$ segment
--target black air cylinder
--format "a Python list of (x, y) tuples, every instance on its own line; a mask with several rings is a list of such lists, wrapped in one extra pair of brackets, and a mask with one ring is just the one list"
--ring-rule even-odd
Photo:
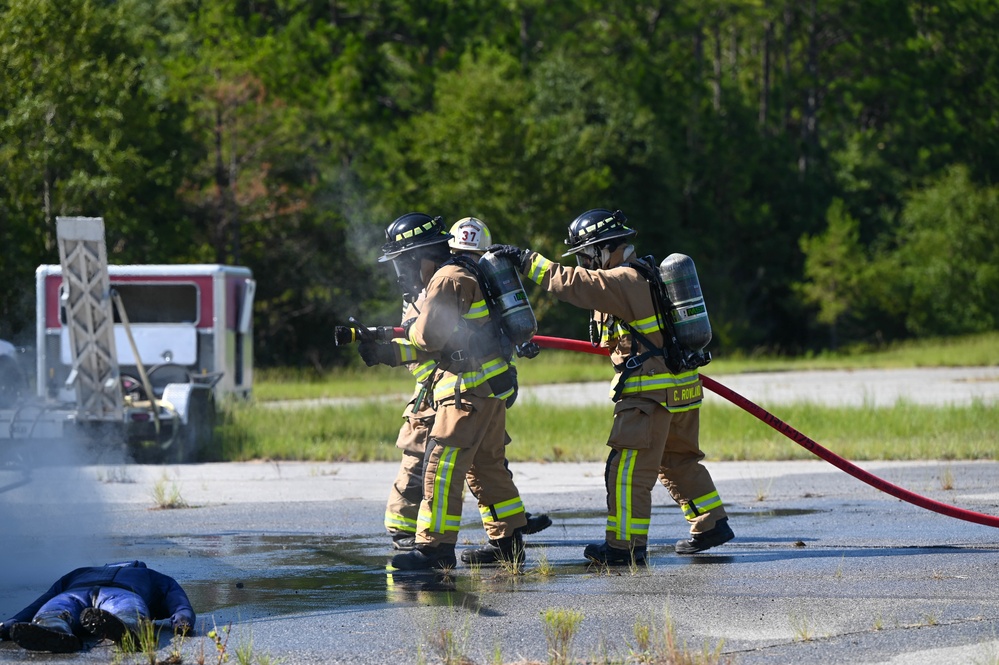
[(670, 315), (674, 324), (677, 340), (683, 348), (699, 353), (712, 339), (712, 332), (704, 300), (693, 260), (684, 254), (674, 253), (665, 258), (660, 265), (660, 273), (673, 306)]
[(487, 297), (491, 299), (493, 305), (500, 313), (502, 330), (516, 346), (531, 340), (537, 331), (537, 322), (519, 275), (512, 261), (507, 257), (486, 252), (479, 260), (478, 264), (486, 282)]

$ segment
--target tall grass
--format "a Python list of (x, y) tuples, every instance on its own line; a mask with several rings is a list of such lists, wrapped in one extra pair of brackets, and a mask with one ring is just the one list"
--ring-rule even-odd
[[(979, 335), (898, 343), (880, 347), (856, 346), (836, 353), (828, 352), (791, 357), (776, 355), (715, 352), (713, 361), (704, 370), (712, 376), (754, 371), (773, 371), (819, 369), (884, 368), (936, 366), (999, 366), (999, 331)], [(382, 367), (365, 368), (358, 360), (353, 366), (324, 373), (302, 369), (257, 369), (253, 394), (257, 401), (380, 395), (408, 395), (413, 390), (413, 379), (405, 369)], [(609, 380), (611, 373), (608, 358), (600, 356), (563, 351), (545, 350), (535, 359), (517, 359), (520, 385), (528, 385)]]
[[(407, 371), (401, 368), (355, 366), (326, 374), (303, 370), (260, 370), (256, 378), (253, 404), (227, 404), (221, 433), (226, 460), (273, 459), (323, 461), (390, 461), (398, 459), (394, 443), (401, 421), (401, 412), (415, 384)], [(959, 459), (996, 459), (993, 441), (999, 429), (999, 410), (978, 404), (967, 407), (925, 407), (901, 402), (890, 408), (854, 407), (825, 407), (812, 404), (785, 405), (773, 409), (775, 415), (834, 452), (854, 460)], [(791, 358), (749, 355), (726, 357), (721, 353), (705, 370), (708, 375), (770, 370), (963, 365), (972, 366), (999, 365), (999, 331), (980, 335), (897, 344), (875, 349), (857, 347), (841, 352)], [(508, 458), (519, 461), (594, 461), (604, 459), (612, 414), (611, 404), (592, 407), (551, 406), (520, 400), (508, 414), (508, 430), (515, 442), (508, 448)], [(701, 442), (709, 460), (761, 460), (808, 459), (812, 455), (737, 407), (709, 405), (701, 411)], [(538, 358), (517, 360), (521, 385), (609, 380), (611, 371), (606, 357), (546, 349)], [(371, 398), (352, 405), (289, 409), (265, 408), (268, 401), (338, 397)]]
[[(928, 407), (901, 402), (892, 407), (827, 407), (811, 404), (791, 404), (772, 409), (775, 415), (833, 452), (853, 460), (951, 459), (956, 460), (996, 459), (995, 433), (999, 431), (999, 409), (978, 403), (965, 407)], [(403, 403), (388, 401), (367, 401), (358, 405), (299, 409), (273, 409), (255, 405), (234, 405), (227, 411), (223, 433), (225, 460), (261, 459), (325, 461), (391, 461), (399, 459), (394, 444), (401, 421)], [(607, 455), (606, 441), (612, 418), (612, 405), (589, 407), (559, 407), (527, 401), (518, 403), (508, 412), (507, 428), (513, 440), (506, 451), (512, 461), (602, 461)], [(766, 460), (813, 459), (812, 454), (740, 409), (723, 405), (709, 405), (702, 408), (700, 441), (709, 460)]]

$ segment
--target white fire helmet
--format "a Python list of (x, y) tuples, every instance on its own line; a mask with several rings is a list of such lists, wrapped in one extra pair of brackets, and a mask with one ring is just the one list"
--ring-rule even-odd
[(485, 223), (475, 217), (466, 217), (456, 222), (450, 229), (451, 238), (448, 242), (452, 252), (473, 252), (484, 253), (492, 243), (491, 233)]

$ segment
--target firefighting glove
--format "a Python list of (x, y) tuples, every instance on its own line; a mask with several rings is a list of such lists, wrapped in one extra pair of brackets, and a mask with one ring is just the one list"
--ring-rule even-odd
[(397, 355), (394, 346), (390, 343), (386, 343), (370, 341), (362, 341), (358, 346), (358, 351), (365, 364), (370, 367), (380, 364), (395, 366), (398, 364)]
[(523, 249), (514, 245), (495, 244), (487, 248), (487, 251), (496, 256), (509, 258), (520, 272), (524, 272), (527, 259), (531, 252), (529, 249)]

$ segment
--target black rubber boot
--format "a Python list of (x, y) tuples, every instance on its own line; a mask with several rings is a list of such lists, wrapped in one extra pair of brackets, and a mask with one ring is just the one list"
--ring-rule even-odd
[(646, 546), (637, 546), (632, 550), (612, 547), (608, 543), (604, 543), (587, 545), (584, 551), (585, 558), (595, 563), (611, 566), (638, 564), (644, 564), (647, 550)]
[(697, 553), (722, 544), (734, 539), (734, 533), (728, 524), (728, 518), (721, 518), (712, 529), (706, 532), (692, 535), (691, 539), (678, 541), (675, 546), (675, 551), (677, 554), (686, 555)]
[(464, 550), (460, 555), (463, 563), (476, 565), (485, 565), (503, 562), (514, 563), (519, 566), (524, 564), (525, 556), (521, 530), (518, 529), (512, 536), (495, 540), (489, 540), (487, 544), (477, 549)]
[(521, 528), (520, 530), (523, 535), (531, 535), (542, 531), (551, 526), (552, 521), (547, 514), (535, 515), (537, 516), (524, 512), (527, 519), (527, 525)]
[(400, 551), (411, 551), (416, 547), (415, 538), (415, 534), (411, 532), (400, 531), (396, 531), (391, 533), (393, 549)]
[(137, 622), (124, 621), (113, 614), (98, 608), (85, 608), (81, 614), (81, 623), (85, 628), (99, 638), (108, 640), (120, 645), (127, 633), (131, 633), (131, 643), (134, 648), (138, 648)]
[(70, 653), (78, 651), (82, 648), (82, 642), (73, 632), (68, 620), (60, 614), (38, 616), (31, 623), (23, 622), (14, 624), (10, 630), (11, 639), (21, 647), (27, 650), (55, 653)]
[(401, 570), (410, 570), (453, 569), (456, 565), (456, 559), (454, 551), (454, 544), (442, 544), (435, 546), (422, 544), (416, 546), (413, 550), (393, 557), (391, 563), (392, 567)]

